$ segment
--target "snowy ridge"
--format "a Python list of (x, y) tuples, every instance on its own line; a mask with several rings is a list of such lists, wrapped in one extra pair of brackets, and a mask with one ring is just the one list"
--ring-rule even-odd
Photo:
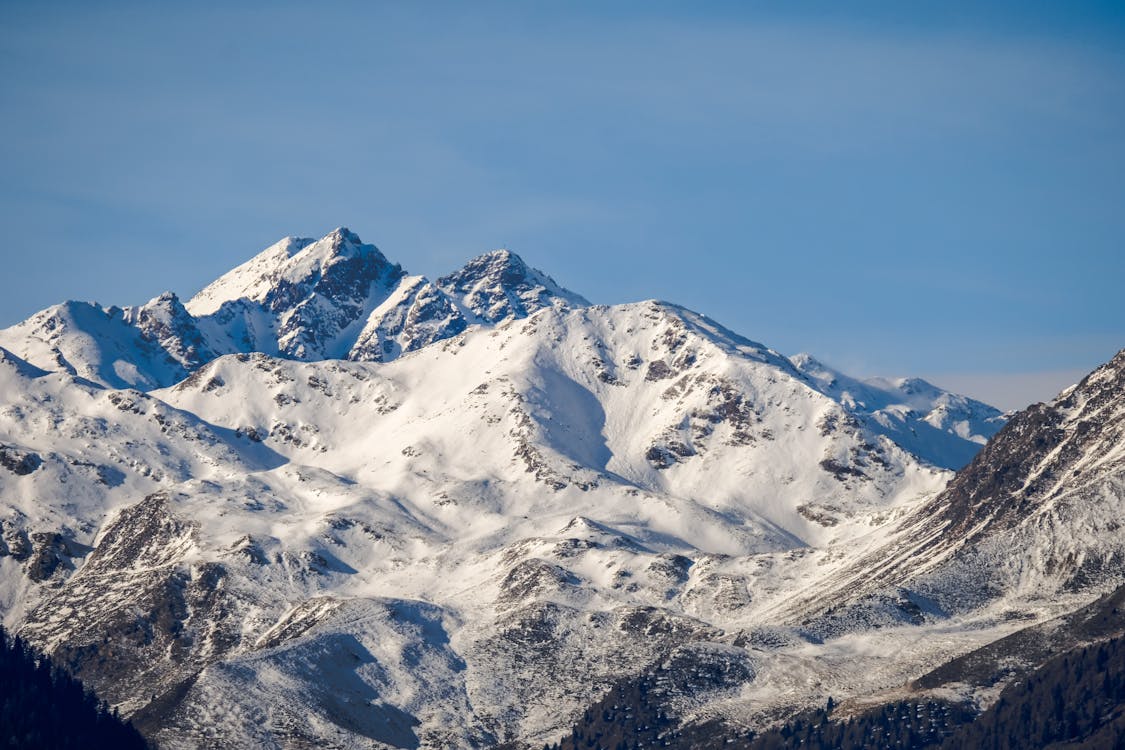
[(339, 228), (318, 240), (287, 237), (211, 283), (184, 304), (170, 291), (135, 309), (105, 308), (92, 303), (69, 302), (43, 311), (24, 322), (0, 332), (0, 345), (43, 368), (68, 371), (110, 388), (131, 387), (146, 391), (174, 384), (214, 358), (228, 354), (258, 352), (301, 360), (342, 359), (384, 361), (462, 332), (469, 323), (490, 325), (525, 316), (545, 307), (583, 306), (588, 303), (504, 249), (483, 255), (435, 285), (421, 277), (411, 277), (347, 228)]
[[(167, 350), (147, 338), (143, 330), (136, 325), (138, 315), (127, 315), (118, 307), (103, 308), (95, 303), (70, 301), (49, 308), (10, 328), (0, 331), (0, 344), (17, 356), (46, 370), (64, 372), (91, 382), (113, 388), (137, 387), (147, 390), (167, 382), (173, 382), (186, 376), (188, 369)], [(172, 348), (179, 350), (187, 348), (175, 343)], [(145, 307), (156, 305), (156, 300)]]
[(249, 299), (260, 302), (265, 300), (277, 279), (287, 275), (293, 278), (292, 258), (315, 241), (309, 238), (286, 237), (266, 249), (246, 262), (233, 269), (205, 287), (190, 300), (187, 306), (194, 316), (201, 317), (216, 313), (223, 304), (243, 299)]
[[(145, 391), (172, 385), (220, 355), (257, 352), (301, 360), (342, 359), (383, 362), (462, 333), (469, 325), (493, 326), (547, 309), (579, 309), (590, 304), (508, 250), (498, 250), (473, 258), (463, 268), (434, 282), (410, 275), (344, 227), (317, 240), (286, 237), (205, 287), (185, 304), (169, 291), (138, 307), (122, 309), (72, 301), (49, 309), (0, 333), (0, 344), (38, 367), (63, 370), (110, 388), (135, 388)], [(915, 379), (856, 381), (802, 354), (789, 361), (775, 353), (769, 355), (778, 368), (801, 371), (817, 389), (845, 406), (849, 414), (936, 467), (955, 469), (963, 465), (1004, 420), (995, 409)], [(767, 352), (765, 348), (684, 309), (682, 316), (734, 353)]]
[(873, 429), (883, 433), (905, 448), (943, 468), (958, 469), (965, 465), (1004, 424), (1005, 418), (998, 409), (967, 397), (945, 391), (919, 378), (874, 378), (859, 380), (840, 373), (807, 354), (798, 354), (791, 360), (796, 368), (809, 377), (817, 389), (842, 403)]

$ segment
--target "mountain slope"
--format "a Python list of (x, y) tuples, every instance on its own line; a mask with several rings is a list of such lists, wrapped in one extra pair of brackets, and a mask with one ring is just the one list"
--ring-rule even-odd
[[(133, 322), (141, 314), (127, 315), (119, 308), (103, 308), (93, 303), (70, 301), (44, 310), (21, 323), (0, 332), (0, 345), (17, 356), (45, 370), (64, 372), (91, 382), (113, 388), (139, 388), (147, 390), (164, 383), (175, 382), (187, 375), (188, 369), (157, 341), (150, 340)], [(177, 340), (175, 348), (185, 349)]]
[[(1068, 729), (1058, 696), (1068, 683), (1056, 674), (1063, 655), (1121, 635), (1125, 622), (1120, 613), (1125, 570), (1119, 521), (1125, 489), (1122, 479), (1125, 353), (1121, 353), (1049, 404), (1039, 404), (1015, 416), (941, 494), (918, 505), (869, 540), (857, 539), (855, 556), (822, 577), (756, 612), (750, 628), (772, 625), (773, 642), (755, 657), (753, 678), (734, 691), (702, 701), (666, 687), (676, 679), (665, 660), (618, 684), (608, 696), (588, 709), (574, 730), (584, 737), (611, 737), (602, 712), (613, 714), (648, 738), (660, 737), (672, 747), (696, 747), (703, 739), (740, 746), (796, 746), (801, 738), (846, 736), (859, 745), (872, 742), (869, 732), (853, 732), (874, 716), (876, 725), (889, 719), (909, 742), (939, 743), (950, 727), (934, 734), (934, 722), (956, 711), (999, 717), (948, 740), (968, 747), (999, 725), (1003, 734), (1019, 738), (1022, 722), (1011, 706), (1017, 695), (1026, 707), (1054, 691), (1055, 719), (1038, 727), (1057, 739), (1082, 736), (1078, 729)], [(1116, 722), (1114, 695), (1097, 695), (1100, 678), (1086, 682), (1071, 719), (1097, 728), (1104, 718), (1097, 706), (1104, 704)], [(829, 697), (858, 723), (820, 732), (802, 711), (822, 708)], [(1056, 656), (1051, 685), (1022, 688), (1020, 681)], [(796, 715), (781, 731), (766, 732), (756, 745), (746, 740), (777, 719)], [(696, 694), (712, 679), (721, 685), (724, 671), (696, 671)], [(814, 721), (828, 720), (822, 709)]]
[[(92, 494), (91, 506), (118, 508), (100, 528), (60, 507), (54, 524), (70, 529), (76, 542), (93, 548), (70, 577), (58, 571), (18, 618), (25, 633), (140, 718), (167, 714), (179, 723), (150, 725), (164, 743), (204, 736), (203, 715), (234, 737), (312, 738), (341, 715), (328, 696), (317, 693), (322, 648), (345, 642), (361, 664), (355, 690), (397, 710), (383, 717), (424, 744), (453, 735), (453, 744), (477, 744), (551, 732), (602, 688), (690, 639), (709, 641), (786, 591), (786, 579), (813, 576), (831, 554), (787, 556), (812, 544), (831, 549), (884, 524), (893, 511), (939, 489), (946, 477), (879, 436), (851, 426), (843, 407), (809, 386), (785, 358), (674, 305), (643, 303), (612, 308), (548, 309), (490, 330), (478, 327), (387, 363), (293, 362), (260, 354), (221, 356), (173, 388), (150, 393), (73, 389), (50, 373), (12, 383), (26, 393), (20, 425), (33, 424), (46, 405), (32, 394), (49, 386), (70, 393), (63, 424), (112, 406), (124, 438), (99, 430), (97, 443), (74, 445), (82, 461), (117, 468), (121, 481)], [(301, 696), (301, 715), (277, 714), (275, 729), (258, 730), (246, 685), (264, 682)], [(169, 468), (134, 478), (123, 461), (134, 438), (144, 435)], [(386, 631), (385, 617), (356, 618), (361, 611), (424, 611), (431, 628)], [(537, 677), (560, 659), (587, 665), (581, 675), (546, 685)], [(394, 666), (397, 653), (433, 649), (434, 673)], [(357, 737), (408, 737), (375, 724), (340, 719)], [(200, 712), (217, 701), (232, 708), (226, 719)], [(45, 456), (40, 481), (60, 470)], [(777, 555), (772, 573), (752, 556)], [(7, 488), (27, 484), (24, 476), (4, 481)]]
[(1015, 611), (1063, 606), (1072, 592), (1088, 599), (1093, 591), (1103, 593), (1125, 576), (1125, 540), (1119, 532), (1119, 520), (1125, 509), (1125, 351), (1047, 404), (1037, 404), (1015, 415), (943, 492), (902, 520), (886, 545), (874, 549), (852, 569), (841, 573), (829, 589), (794, 603), (791, 610), (801, 617), (861, 601), (880, 590), (907, 589), (938, 613), (955, 614), (988, 605)]
[(867, 426), (886, 435), (903, 447), (937, 466), (955, 470), (965, 466), (988, 440), (1003, 426), (1005, 419), (999, 410), (975, 400), (944, 391), (919, 378), (875, 379), (859, 380), (847, 376), (802, 353), (792, 358), (794, 365), (812, 381), (817, 389), (849, 407)]
[(1053, 403), (1017, 416), (951, 483), (951, 472), (997, 425), (996, 410), (913, 379), (859, 381), (801, 355), (791, 359), (672, 303), (591, 306), (507, 252), (489, 253), (436, 282), (407, 274), (344, 229), (319, 241), (285, 240), (207, 288), (184, 306), (171, 294), (127, 311), (71, 304), (52, 327), (48, 315), (0, 333), (32, 360), (0, 349), (0, 605), (6, 622), (100, 690), (163, 747), (228, 746), (450, 747), (539, 746), (557, 740), (589, 706), (625, 685), (658, 685), (662, 710), (680, 728), (722, 721), (747, 731), (836, 697), (859, 701), (903, 690), (914, 679), (1008, 635), (1079, 607), (1122, 581), (1112, 520), (1120, 502), (1120, 374), (1114, 362)]

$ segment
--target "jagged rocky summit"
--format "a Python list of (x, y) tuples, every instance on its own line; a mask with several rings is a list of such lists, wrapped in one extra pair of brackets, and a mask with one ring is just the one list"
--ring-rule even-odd
[[(653, 680), (677, 725), (757, 726), (833, 697), (855, 701), (901, 689), (918, 676), (1019, 630), (1087, 605), (1122, 580), (1112, 515), (1119, 499), (1119, 379), (1098, 373), (1055, 402), (1005, 420), (995, 409), (913, 379), (855, 379), (803, 355), (789, 358), (682, 307), (658, 301), (593, 306), (506, 250), (488, 253), (434, 282), (412, 275), (342, 228), (319, 240), (284, 239), (181, 303), (172, 293), (127, 310), (70, 301), (0, 333), (0, 607), (4, 622), (63, 663), (165, 747), (539, 747), (560, 737), (593, 705), (629, 680)], [(1015, 564), (1001, 553), (1014, 545), (1028, 551)]]
[(106, 387), (132, 387), (145, 391), (174, 384), (218, 356), (255, 352), (299, 360), (343, 359), (382, 362), (462, 332), (471, 323), (495, 324), (549, 307), (585, 306), (586, 300), (558, 286), (550, 277), (527, 267), (518, 256), (504, 249), (482, 255), (436, 284), (420, 276), (412, 276), (344, 227), (318, 240), (287, 237), (210, 284), (185, 303), (169, 291), (143, 305), (124, 309), (74, 301), (55, 306), (0, 334), (0, 343), (23, 359), (50, 369), (62, 369)]

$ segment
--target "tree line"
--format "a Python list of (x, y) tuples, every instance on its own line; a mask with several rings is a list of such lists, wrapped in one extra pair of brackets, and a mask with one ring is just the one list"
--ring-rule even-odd
[(21, 639), (11, 635), (0, 626), (0, 748), (48, 750), (145, 750), (148, 746), (137, 730), (84, 687), (82, 683), (51, 663), (47, 657), (37, 652)]
[(1068, 750), (1096, 750), (1125, 747), (1125, 636), (1063, 653), (1005, 689), (994, 704), (979, 715), (972, 705), (941, 700), (906, 700), (885, 704), (858, 714), (840, 716), (832, 699), (822, 708), (804, 712), (765, 732), (739, 731), (715, 722), (685, 727), (671, 714), (659, 691), (653, 693), (651, 675), (617, 685), (602, 700), (589, 707), (569, 733), (558, 742), (545, 744), (544, 750), (638, 750), (642, 748), (690, 748), (694, 750), (906, 750), (1023, 750), (1064, 747)]

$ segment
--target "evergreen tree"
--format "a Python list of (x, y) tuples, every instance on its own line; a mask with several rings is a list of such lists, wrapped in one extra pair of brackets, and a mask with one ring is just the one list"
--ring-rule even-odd
[(138, 732), (95, 696), (84, 689), (81, 683), (62, 670), (53, 666), (45, 656), (38, 654), (20, 638), (11, 636), (0, 626), (0, 736), (6, 739), (5, 748), (45, 750), (143, 750), (147, 745)]

